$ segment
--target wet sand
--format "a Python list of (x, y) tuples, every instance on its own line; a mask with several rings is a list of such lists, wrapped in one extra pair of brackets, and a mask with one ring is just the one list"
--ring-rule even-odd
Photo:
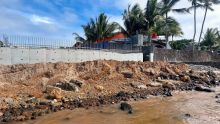
[[(85, 109), (81, 109), (67, 110), (51, 114), (38, 118), (37, 120), (24, 122), (15, 122), (10, 124), (208, 124), (206, 123), (215, 124), (220, 124), (220, 103), (215, 102), (219, 99), (215, 98), (216, 94), (220, 92), (220, 87), (218, 87), (215, 93), (208, 93), (192, 91), (193, 92), (175, 92), (173, 97), (152, 97), (146, 100), (140, 101), (135, 101), (129, 102), (134, 108), (134, 114), (128, 114), (125, 112), (119, 110), (119, 104), (115, 105), (101, 107), (95, 108), (91, 108), (87, 110)], [(187, 113), (190, 117), (186, 115)]]

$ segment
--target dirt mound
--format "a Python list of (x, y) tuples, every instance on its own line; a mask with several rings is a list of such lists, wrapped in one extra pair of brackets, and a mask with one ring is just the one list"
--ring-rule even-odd
[(40, 64), (24, 65), (0, 66), (0, 122), (17, 121), (21, 121), (35, 119), (39, 116), (52, 112), (56, 112), (65, 109), (72, 109), (81, 107), (86, 108), (93, 106), (98, 106), (118, 103), (122, 101), (145, 99), (150, 95), (156, 96), (160, 95), (165, 96), (172, 96), (172, 91), (177, 90), (194, 90), (206, 92), (210, 92), (214, 91), (209, 87), (220, 86), (220, 81), (216, 73), (211, 71), (205, 72), (198, 72), (188, 69), (188, 66), (184, 64), (172, 64), (165, 62), (137, 62), (99, 61), (89, 61), (91, 62), (75, 63), (54, 63)]
[[(90, 62), (74, 63), (52, 63), (42, 64), (23, 64), (8, 66), (0, 66), (0, 96), (14, 97), (18, 94), (27, 94), (32, 95), (36, 97), (42, 97), (44, 89), (46, 85), (52, 85), (59, 82), (66, 81), (73, 79), (82, 80), (86, 85), (78, 94), (92, 93), (96, 94), (95, 90), (94, 90), (97, 85), (102, 85), (107, 93), (115, 92), (121, 89), (129, 90), (124, 87), (130, 83), (139, 82), (145, 84), (151, 81), (154, 77), (158, 76), (162, 72), (173, 74), (178, 74), (188, 70), (188, 66), (184, 64), (175, 65), (164, 62), (132, 62), (128, 61), (124, 62), (114, 61), (88, 61)], [(129, 73), (133, 76), (129, 78), (124, 75)]]

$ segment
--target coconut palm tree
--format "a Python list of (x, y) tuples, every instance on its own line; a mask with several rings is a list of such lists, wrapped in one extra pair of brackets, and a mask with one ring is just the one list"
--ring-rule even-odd
[(199, 38), (199, 43), (200, 43), (203, 31), (206, 18), (208, 10), (214, 11), (214, 9), (212, 7), (213, 4), (220, 4), (220, 1), (218, 0), (199, 0), (203, 5), (203, 7), (205, 10), (204, 18), (202, 24), (202, 26)]
[(195, 40), (197, 29), (197, 20), (196, 15), (197, 17), (197, 13), (196, 9), (197, 11), (197, 7), (199, 4), (197, 1), (199, 0), (187, 0), (191, 2), (192, 6), (187, 9), (189, 10), (193, 9), (194, 11), (194, 31), (193, 38), (193, 42), (195, 42)]
[(170, 17), (167, 18), (167, 22), (166, 19), (163, 17), (157, 18), (157, 21), (154, 23), (156, 23), (153, 31), (158, 33), (160, 35), (165, 35), (167, 32), (169, 38), (171, 36), (172, 38), (172, 42), (174, 37), (175, 36), (179, 36), (183, 35), (183, 32), (180, 25), (174, 18)]
[(218, 47), (219, 47), (219, 43), (220, 41), (218, 31), (218, 29), (216, 28), (212, 29), (214, 28), (208, 28), (201, 43), (201, 47), (204, 49), (209, 50), (213, 50)]
[(148, 0), (145, 10), (144, 15), (145, 16), (145, 20), (147, 24), (148, 36), (150, 42), (151, 40), (151, 34), (155, 25), (156, 20), (160, 17), (159, 12), (157, 7), (158, 3), (157, 0)]
[(72, 33), (76, 36), (75, 39), (79, 41), (86, 42), (91, 42), (89, 43), (96, 42), (97, 40), (101, 40), (107, 37), (113, 36), (116, 30), (120, 28), (119, 27), (118, 23), (115, 22), (111, 23), (109, 21), (108, 17), (103, 13), (102, 13), (95, 19), (90, 19), (90, 23), (89, 21), (86, 25), (82, 25), (85, 35), (86, 38), (84, 38), (75, 33)]
[[(184, 13), (188, 11), (187, 10), (186, 8), (176, 9), (174, 9), (174, 6), (181, 0), (161, 0), (161, 2), (159, 2), (158, 7), (161, 15), (165, 16), (166, 24), (166, 28), (168, 28), (167, 24), (168, 20), (168, 13), (172, 11), (180, 13)], [(168, 41), (169, 43), (168, 30), (165, 35), (166, 40), (167, 44), (167, 49), (169, 46), (169, 45)]]
[(140, 4), (136, 4), (132, 7), (131, 8), (130, 4), (126, 10), (124, 10), (123, 17), (125, 29), (123, 28), (122, 27), (122, 31), (129, 36), (135, 35), (138, 34), (144, 34), (146, 32), (147, 28), (147, 27), (144, 15), (142, 10), (139, 5)]
[(181, 28), (179, 23), (178, 22), (174, 22), (173, 25), (172, 23), (170, 27), (169, 25), (169, 34), (172, 38), (172, 42), (173, 41), (175, 36), (179, 37), (183, 35), (184, 34)]
[(159, 12), (157, 7), (158, 3), (157, 0), (148, 0), (145, 10), (144, 14), (145, 18), (146, 19), (148, 23), (148, 27), (150, 28), (154, 27), (156, 19), (156, 17), (160, 16), (159, 15)]
[(178, 40), (170, 42), (170, 44), (172, 48), (172, 49), (177, 50), (182, 50), (187, 48), (187, 46), (189, 46), (191, 44), (192, 40), (190, 39), (180, 39), (182, 40)]

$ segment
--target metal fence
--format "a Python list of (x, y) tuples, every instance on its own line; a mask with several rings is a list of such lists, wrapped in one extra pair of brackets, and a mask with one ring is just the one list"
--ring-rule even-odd
[(72, 47), (74, 45), (74, 41), (72, 40), (56, 39), (50, 38), (38, 37), (30, 36), (14, 35), (10, 35), (2, 34), (4, 35), (0, 35), (0, 39), (1, 43), (0, 46), (3, 47), (25, 48), (65, 48)]
[(107, 51), (124, 52), (128, 53), (129, 52), (139, 52), (141, 51), (141, 47), (135, 45), (130, 43), (117, 42), (115, 41), (110, 42), (94, 43), (90, 43), (82, 44), (82, 43), (77, 45), (75, 40), (74, 39), (70, 40), (60, 39), (49, 38), (39, 37), (30, 36), (14, 35), (10, 35), (2, 34), (4, 35), (0, 35), (0, 46), (2, 47), (21, 48), (37, 48), (60, 49), (75, 49), (94, 50), (103, 50)]

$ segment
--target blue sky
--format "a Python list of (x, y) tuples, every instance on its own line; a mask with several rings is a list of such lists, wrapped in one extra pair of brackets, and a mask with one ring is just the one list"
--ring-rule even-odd
[[(147, 0), (0, 0), (0, 33), (12, 34), (25, 35), (30, 35), (48, 37), (53, 37), (71, 39), (72, 37), (71, 33), (75, 32), (80, 33), (78, 34), (83, 35), (83, 31), (80, 25), (86, 24), (90, 18), (94, 18), (100, 13), (104, 12), (110, 17), (110, 21), (116, 21), (122, 25), (123, 23), (121, 14), (125, 8), (127, 8), (128, 4), (132, 4), (139, 3), (142, 8), (144, 8), (146, 4)], [(184, 34), (183, 38), (191, 38), (193, 31), (193, 24), (192, 26), (193, 18), (193, 14), (183, 15), (179, 15), (172, 13), (170, 15), (174, 16), (181, 24), (182, 27), (185, 34)], [(210, 27), (216, 27), (220, 28), (220, 6), (214, 6), (215, 11), (208, 13), (208, 19), (205, 28)], [(199, 31), (202, 20), (204, 10), (199, 10), (198, 19), (198, 29)], [(188, 0), (183, 0), (175, 7), (189, 6)]]

